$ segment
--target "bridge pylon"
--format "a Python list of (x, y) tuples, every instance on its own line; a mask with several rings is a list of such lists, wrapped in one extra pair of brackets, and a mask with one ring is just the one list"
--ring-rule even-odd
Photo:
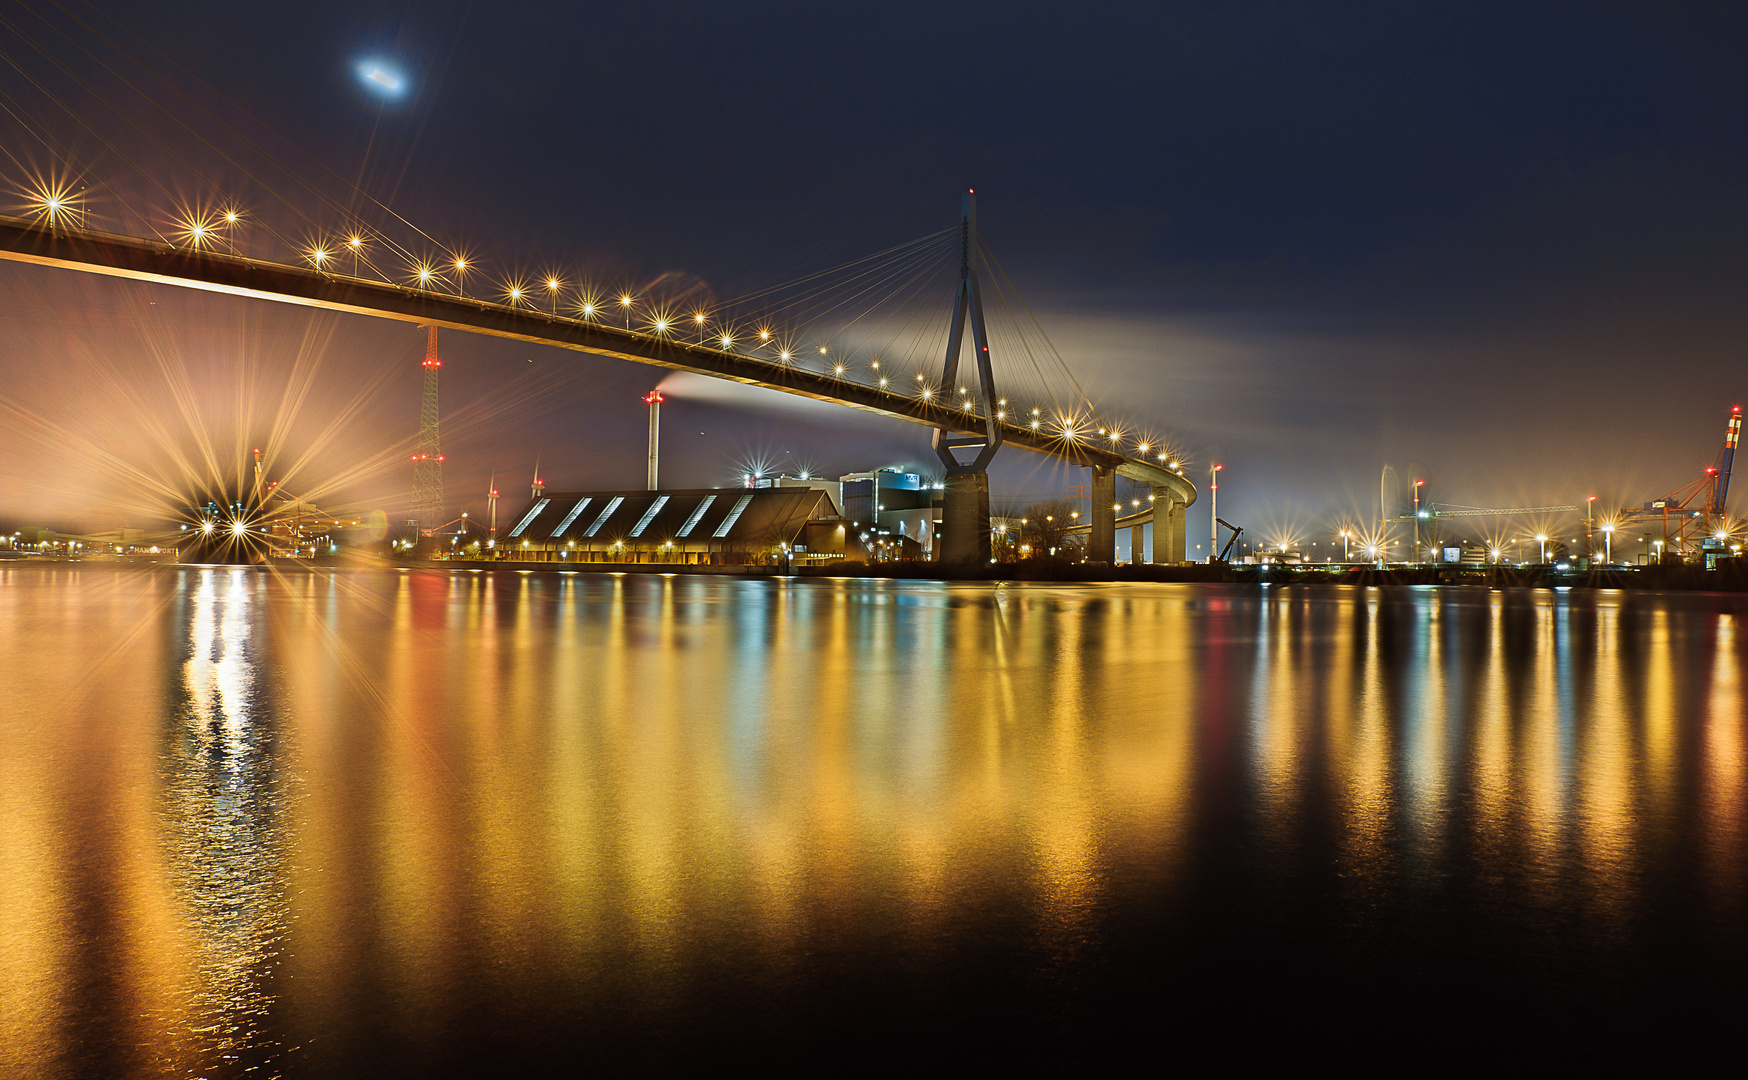
[[(977, 244), (975, 191), (969, 190), (962, 196), (961, 269), (943, 369), (942, 392), (949, 402), (958, 402), (959, 368), (965, 324), (970, 321), (979, 393), (973, 402), (981, 407), (981, 432), (971, 423), (956, 427), (938, 427), (932, 443), (946, 470), (942, 528), (938, 539), (943, 563), (957, 565), (983, 565), (991, 560), (987, 466), (1002, 443), (999, 400), (996, 393), (976, 267)], [(957, 454), (961, 451), (976, 451), (971, 461), (962, 461)]]
[(1091, 492), (1089, 510), (1089, 533), (1086, 557), (1087, 562), (1110, 564), (1115, 563), (1116, 511), (1115, 499), (1116, 485), (1116, 471), (1114, 466), (1091, 465)]

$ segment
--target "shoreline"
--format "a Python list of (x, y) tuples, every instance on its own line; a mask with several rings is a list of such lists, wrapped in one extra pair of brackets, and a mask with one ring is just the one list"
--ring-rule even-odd
[[(692, 564), (441, 560), (335, 557), (234, 565), (277, 570), (422, 570), (578, 574), (637, 574), (753, 578), (912, 580), (949, 582), (1021, 582), (1047, 584), (1210, 583), (1265, 585), (1340, 585), (1373, 587), (1526, 588), (1645, 591), (1748, 592), (1748, 566), (1729, 564), (1710, 571), (1690, 566), (1636, 567), (1562, 571), (1551, 567), (1443, 567), (1393, 568), (1266, 565), (1256, 566), (1210, 566), (1205, 564), (1121, 566), (1077, 564), (1058, 566), (996, 565), (974, 572), (943, 573), (937, 564), (911, 563), (799, 566), (788, 570), (770, 565), (702, 566)], [(0, 559), (0, 566), (143, 568), (193, 568), (234, 564), (179, 563), (169, 556), (148, 557)]]

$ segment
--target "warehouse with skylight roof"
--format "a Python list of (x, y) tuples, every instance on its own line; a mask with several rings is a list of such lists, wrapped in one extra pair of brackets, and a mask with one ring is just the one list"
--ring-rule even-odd
[(812, 488), (783, 488), (541, 493), (514, 516), (496, 544), (498, 557), (522, 561), (659, 563), (727, 565), (781, 561), (820, 562), (845, 558), (847, 542), (852, 559), (860, 552), (829, 494)]

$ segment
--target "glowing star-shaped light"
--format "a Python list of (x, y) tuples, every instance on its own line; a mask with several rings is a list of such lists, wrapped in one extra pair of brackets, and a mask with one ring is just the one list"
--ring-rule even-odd
[(67, 185), (57, 182), (44, 182), (35, 185), (29, 196), (29, 212), (39, 222), (55, 227), (75, 224), (80, 209), (75, 196)]

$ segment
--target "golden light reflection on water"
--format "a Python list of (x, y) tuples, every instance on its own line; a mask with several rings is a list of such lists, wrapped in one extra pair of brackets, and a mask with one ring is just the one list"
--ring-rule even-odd
[(1061, 969), (1096, 962), (1113, 920), (1181, 906), (1224, 863), (1262, 892), (1329, 874), (1356, 936), (1371, 912), (1436, 900), (1453, 882), (1521, 909), (1605, 915), (1588, 933), (1625, 933), (1657, 838), (1690, 826), (1677, 793), (1697, 789), (1709, 904), (1741, 908), (1747, 808), (1741, 615), (1728, 601), (1563, 593), (1170, 586), (985, 586), (563, 574), (117, 572), (0, 567), (0, 644), (6, 713), (0, 723), (1, 1068), (47, 1074), (157, 1067), (222, 1072), (309, 1056), (334, 1062), (373, 1044), (438, 1045), (483, 1008), (586, 1012), (601, 1000), (660, 1007), (808, 971), (823, 953), (859, 948), (927, 958), (969, 937)]
[(1748, 867), (1744, 866), (1740, 854), (1748, 844), (1748, 792), (1744, 774), (1748, 772), (1748, 746), (1744, 739), (1744, 728), (1748, 723), (1748, 695), (1743, 676), (1745, 642), (1742, 632), (1742, 615), (1728, 612), (1717, 615), (1711, 672), (1703, 716), (1703, 775), (1706, 871), (1718, 887), (1714, 902), (1723, 916), (1739, 921), (1748, 911)]
[(180, 916), (176, 938), (182, 961), (192, 969), (189, 999), (153, 1017), (204, 1071), (227, 1072), (269, 1066), (284, 1050), (268, 1028), (274, 995), (270, 988), (291, 915), (285, 880), (287, 797), (283, 781), (277, 707), (261, 673), (267, 665), (257, 633), (267, 586), (260, 574), (240, 569), (181, 571), (177, 599), (187, 603), (185, 653), (159, 756), (158, 812), (164, 870), (172, 891), (165, 898)]
[(1341, 836), (1348, 863), (1371, 877), (1382, 874), (1391, 792), (1389, 749), (1394, 713), (1384, 651), (1395, 645), (1395, 636), (1383, 619), (1390, 611), (1376, 589), (1368, 589), (1354, 597), (1363, 622), (1355, 624), (1345, 648), (1357, 653), (1357, 676), (1345, 690), (1353, 696), (1331, 700), (1331, 717), (1346, 717), (1332, 728), (1330, 755), (1337, 762), (1343, 795)]

